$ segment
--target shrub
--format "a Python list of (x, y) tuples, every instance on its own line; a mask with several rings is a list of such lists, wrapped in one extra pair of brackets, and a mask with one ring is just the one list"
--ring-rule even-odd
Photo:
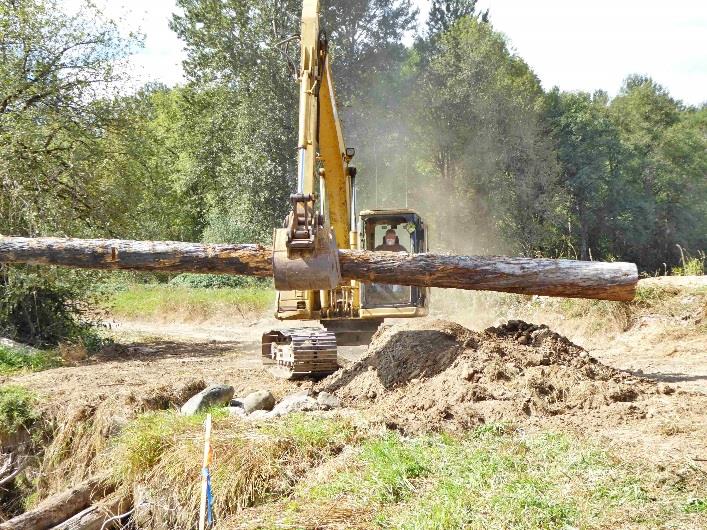
[(0, 334), (16, 341), (40, 347), (53, 347), (63, 341), (78, 342), (95, 349), (101, 342), (96, 332), (96, 326), (101, 322), (95, 313), (89, 312), (92, 300), (88, 290), (91, 283), (88, 274), (77, 271), (59, 271), (55, 269), (43, 269), (28, 267), (13, 267), (1, 266), (0, 271)]
[(185, 273), (177, 276), (170, 280), (170, 285), (180, 286), (194, 288), (234, 288), (261, 287), (268, 288), (271, 280), (262, 278), (242, 276), (209, 274), (201, 274)]
[(23, 387), (10, 385), (0, 387), (0, 433), (13, 433), (17, 431), (21, 428), (29, 428), (38, 417), (34, 409), (35, 398), (30, 392)]

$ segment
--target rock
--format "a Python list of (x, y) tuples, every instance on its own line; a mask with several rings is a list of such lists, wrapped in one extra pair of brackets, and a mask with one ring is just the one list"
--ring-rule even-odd
[(325, 410), (337, 408), (341, 406), (340, 400), (334, 395), (323, 391), (318, 394), (317, 399), (317, 403)]
[(282, 416), (294, 412), (310, 411), (319, 410), (322, 408), (316, 400), (310, 396), (294, 394), (286, 397), (279, 403), (275, 406), (271, 412), (272, 416)]
[(540, 346), (544, 341), (552, 336), (553, 332), (547, 328), (541, 328), (531, 333), (531, 337), (533, 346)]
[(250, 420), (261, 420), (266, 419), (272, 417), (272, 411), (258, 410), (257, 410), (252, 413), (248, 415), (247, 414), (247, 419)]
[(530, 342), (530, 338), (526, 335), (521, 335), (517, 340), (518, 343), (522, 345), (528, 345)]
[(257, 410), (272, 410), (275, 405), (275, 399), (269, 390), (261, 390), (248, 394), (242, 401), (242, 406), (246, 413), (249, 414)]
[(229, 385), (217, 384), (219, 385), (211, 385), (202, 391), (190, 398), (181, 408), (182, 415), (193, 415), (210, 407), (215, 406), (220, 406), (230, 402), (234, 394), (234, 388)]
[(669, 395), (675, 393), (675, 388), (667, 384), (661, 383), (659, 383), (657, 389), (660, 394)]
[(246, 417), (247, 415), (246, 411), (242, 407), (238, 406), (228, 406), (226, 408), (230, 416)]

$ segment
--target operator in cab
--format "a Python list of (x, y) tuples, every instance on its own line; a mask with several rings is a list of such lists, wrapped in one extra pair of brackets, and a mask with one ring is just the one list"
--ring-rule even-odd
[[(409, 303), (410, 297), (410, 287), (405, 286), (384, 284), (372, 283), (367, 286), (367, 292), (366, 297), (369, 304), (387, 306), (392, 305), (405, 304)], [(407, 249), (399, 243), (399, 239), (395, 230), (391, 228), (386, 231), (383, 239), (383, 243), (374, 248), (374, 251), (395, 252), (407, 252)]]
[(383, 243), (375, 248), (374, 251), (402, 252), (407, 252), (407, 249), (403, 246), (399, 244), (399, 239), (395, 230), (391, 228), (387, 230), (384, 236)]

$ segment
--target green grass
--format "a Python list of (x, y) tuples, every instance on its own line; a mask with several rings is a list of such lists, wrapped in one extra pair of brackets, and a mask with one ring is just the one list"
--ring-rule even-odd
[(4, 385), (0, 387), (0, 439), (2, 434), (11, 434), (23, 428), (29, 429), (34, 421), (39, 417), (34, 409), (35, 397), (31, 392), (22, 387), (14, 385)]
[(613, 527), (650, 528), (659, 527), (696, 528), (707, 523), (704, 497), (695, 498), (679, 486), (668, 486), (650, 466), (625, 462), (600, 447), (567, 435), (550, 433), (527, 435), (493, 425), (458, 437), (437, 435), (409, 438), (394, 434), (364, 442), (359, 452), (343, 471), (316, 485), (302, 485), (289, 506), (289, 520), (303, 522), (296, 514), (308, 503), (333, 504), (337, 506), (367, 507), (371, 526), (383, 528), (418, 529), (547, 529)]
[(7, 375), (24, 371), (38, 371), (54, 367), (61, 365), (61, 359), (55, 352), (43, 350), (38, 350), (31, 352), (23, 351), (2, 345), (0, 345), (0, 375)]
[(671, 275), (684, 276), (697, 276), (705, 274), (705, 264), (707, 260), (707, 257), (704, 252), (700, 252), (698, 257), (694, 257), (686, 259), (683, 254), (682, 261), (682, 266), (674, 267), (671, 271)]
[(144, 285), (134, 284), (125, 289), (113, 293), (110, 299), (110, 311), (113, 315), (126, 318), (147, 319), (169, 316), (189, 320), (196, 320), (219, 316), (244, 316), (250, 313), (260, 313), (269, 310), (274, 302), (274, 291), (267, 287), (223, 288), (195, 288), (162, 284)]
[(113, 446), (111, 454), (113, 475), (120, 481), (131, 480), (147, 475), (150, 471), (160, 460), (164, 454), (178, 445), (180, 437), (192, 433), (198, 436), (198, 432), (203, 432), (203, 425), (207, 412), (211, 413), (213, 421), (217, 421), (226, 417), (228, 412), (223, 408), (216, 407), (192, 416), (184, 416), (172, 411), (160, 411), (150, 412), (140, 415), (128, 424), (120, 434)]

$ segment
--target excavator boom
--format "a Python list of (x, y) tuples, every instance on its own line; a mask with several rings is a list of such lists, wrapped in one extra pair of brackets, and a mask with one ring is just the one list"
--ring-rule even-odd
[[(359, 249), (361, 244), (358, 231), (359, 221), (356, 209), (355, 170), (350, 164), (355, 152), (346, 146), (338, 114), (326, 33), (320, 26), (320, 0), (304, 0), (300, 30), (299, 99), (299, 127), (297, 151), (297, 191), (290, 196), (292, 209), (282, 228), (274, 230), (273, 275), (278, 296), (276, 317), (283, 320), (318, 320), (328, 329), (317, 328), (276, 330), (263, 335), (263, 355), (268, 364), (274, 365), (279, 375), (323, 375), (337, 370), (333, 336), (342, 344), (366, 344), (385, 317), (409, 317), (425, 315), (427, 311), (427, 289), (410, 287), (364, 285), (357, 281), (342, 281), (337, 251), (341, 249)], [(403, 228), (412, 252), (424, 251), (427, 247), (423, 224), (415, 212), (407, 210), (367, 212), (366, 216), (366, 248), (372, 251), (381, 229)], [(362, 308), (363, 291), (369, 292), (370, 307)], [(406, 248), (398, 244), (395, 249)]]

